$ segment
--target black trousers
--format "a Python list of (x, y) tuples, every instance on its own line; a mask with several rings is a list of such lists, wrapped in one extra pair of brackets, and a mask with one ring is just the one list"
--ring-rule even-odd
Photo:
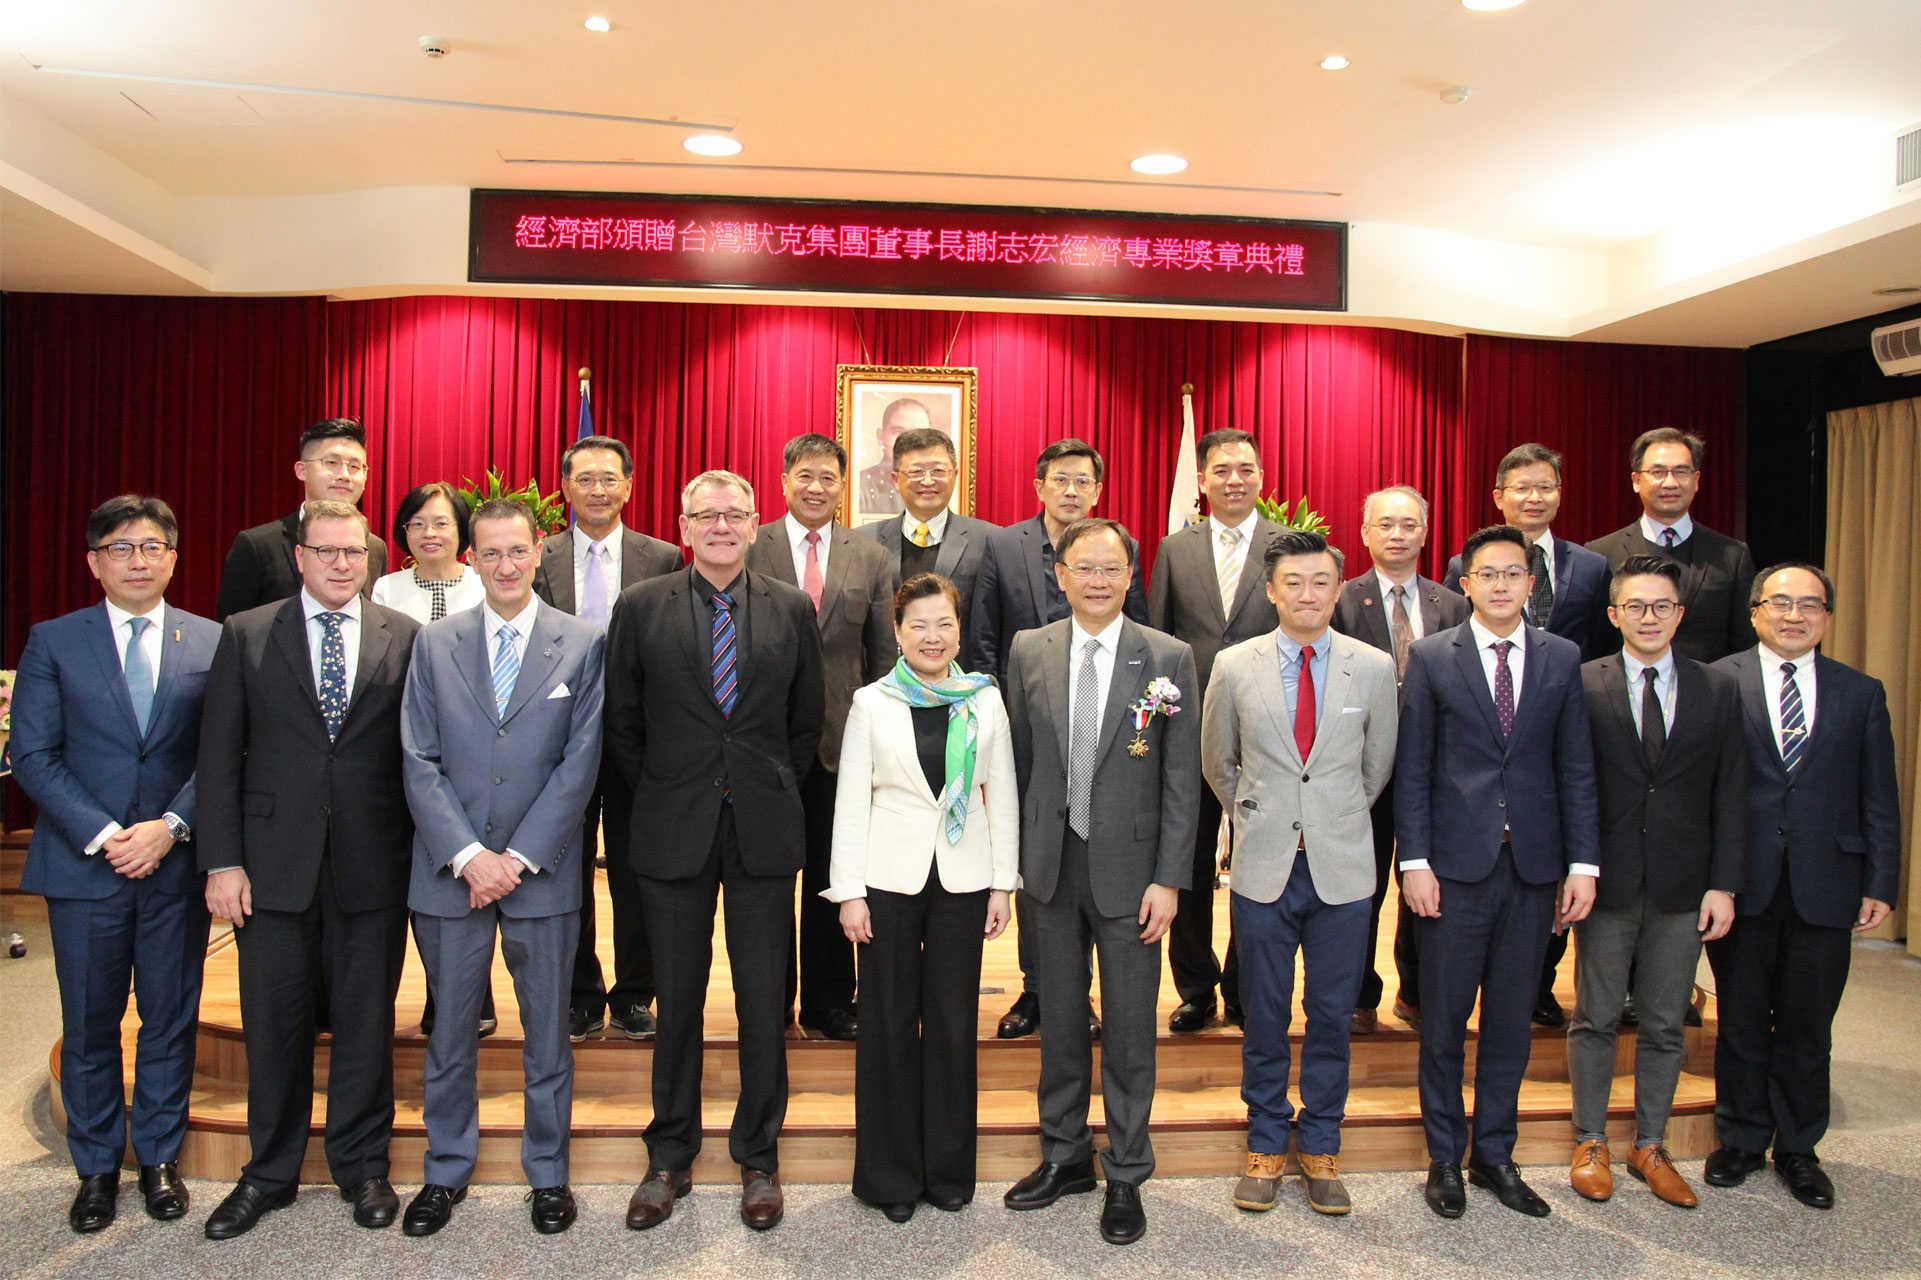
[(1716, 1051), (1716, 1126), (1722, 1144), (1750, 1152), (1764, 1152), (1772, 1141), (1774, 1155), (1813, 1154), (1829, 1124), (1832, 1023), (1844, 990), (1851, 961), (1851, 930), (1806, 923), (1795, 909), (1785, 866), (1779, 888), (1761, 913), (1738, 917), (1727, 935), (1705, 947), (1716, 979), (1719, 1029)]
[(673, 1171), (688, 1170), (701, 1149), (701, 1091), (704, 1038), (704, 1004), (711, 969), (714, 916), (722, 884), (726, 886), (725, 941), (735, 995), (740, 1086), (728, 1144), (731, 1158), (744, 1167), (777, 1172), (777, 1140), (786, 1110), (788, 1092), (782, 976), (793, 947), (794, 875), (753, 876), (741, 864), (733, 807), (723, 806), (708, 862), (696, 876), (678, 881), (639, 877), (659, 1001), (652, 1073), (653, 1117), (643, 1134), (653, 1166)]
[(942, 887), (936, 866), (919, 894), (901, 894), (870, 888), (867, 895), (874, 941), (861, 945), (862, 1005), (856, 1056), (856, 1150), (852, 1186), (855, 1196), (874, 1204), (914, 1202), (924, 1193), (938, 1200), (972, 1200), (976, 1177), (978, 991), (988, 890), (952, 894)]
[[(1377, 876), (1372, 903), (1358, 1008), (1378, 1009), (1384, 997), (1384, 981), (1375, 966), (1380, 920), (1391, 877), (1398, 884), (1398, 872), (1394, 866), (1395, 837), (1393, 788), (1391, 780), (1370, 811)], [(1419, 1008), (1419, 959), (1417, 918), (1402, 897), (1398, 902), (1393, 949), (1397, 980), (1397, 997), (1407, 1004)]]
[(249, 1069), (248, 1122), (251, 1155), (241, 1179), (272, 1195), (297, 1186), (312, 1120), (315, 992), (324, 980), (331, 1006), (331, 1036), (324, 1147), (334, 1181), (343, 1188), (389, 1173), (388, 1149), (395, 1114), (392, 1057), (394, 1011), (406, 941), (408, 915), (404, 906), (352, 912), (342, 906), (335, 888), (333, 859), (323, 858), (314, 901), (300, 913), (257, 910), (236, 930), (242, 1021)]
[(816, 764), (800, 786), (805, 815), (806, 864), (801, 874), (797, 956), (790, 954), (786, 964), (785, 1010), (793, 1010), (797, 991), (800, 1014), (814, 1019), (832, 1009), (853, 1009), (856, 992), (856, 949), (840, 928), (837, 904), (819, 896), (828, 886), (838, 774)]
[[(578, 942), (574, 959), (570, 1004), (594, 1019), (610, 1008), (619, 1013), (652, 1004), (655, 994), (654, 971), (641, 899), (640, 880), (625, 852), (629, 847), (633, 793), (610, 771), (603, 771), (600, 783), (585, 812), (581, 873), (584, 881)], [(595, 829), (605, 829), (605, 849), (616, 852), (607, 858), (606, 873), (611, 903), (611, 926), (614, 944), (614, 985), (608, 989), (596, 950)]]
[(1231, 929), (1224, 963), (1217, 960), (1213, 948), (1215, 881), (1218, 869), (1221, 807), (1211, 788), (1203, 787), (1199, 805), (1197, 833), (1189, 888), (1180, 889), (1178, 912), (1167, 936), (1169, 966), (1174, 984), (1183, 1001), (1202, 1005), (1211, 1001), (1217, 984), (1227, 1005), (1238, 1006), (1238, 957)]

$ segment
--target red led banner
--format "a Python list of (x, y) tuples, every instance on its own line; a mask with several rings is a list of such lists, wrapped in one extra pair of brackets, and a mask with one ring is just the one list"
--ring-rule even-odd
[(472, 282), (705, 287), (1167, 303), (1344, 311), (1347, 224), (1315, 221), (1200, 217), (1002, 207), (605, 193), (476, 190), (472, 193), (469, 278)]

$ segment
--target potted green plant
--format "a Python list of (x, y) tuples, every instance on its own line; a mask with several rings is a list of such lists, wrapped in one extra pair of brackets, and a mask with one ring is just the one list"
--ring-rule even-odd
[(532, 479), (517, 489), (510, 489), (497, 471), (489, 467), (481, 483), (463, 477), (459, 491), (466, 500), (470, 510), (476, 510), (482, 502), (497, 499), (508, 499), (521, 502), (531, 510), (542, 534), (550, 534), (565, 528), (568, 520), (564, 502), (558, 493), (543, 493)]

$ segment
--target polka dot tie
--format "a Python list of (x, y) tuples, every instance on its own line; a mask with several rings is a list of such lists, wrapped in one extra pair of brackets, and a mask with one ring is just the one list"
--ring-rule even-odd
[(341, 625), (349, 616), (343, 612), (326, 612), (317, 615), (323, 627), (321, 651), (321, 672), (318, 692), (320, 705), (330, 738), (336, 738), (347, 712), (350, 693), (346, 677), (345, 651)]

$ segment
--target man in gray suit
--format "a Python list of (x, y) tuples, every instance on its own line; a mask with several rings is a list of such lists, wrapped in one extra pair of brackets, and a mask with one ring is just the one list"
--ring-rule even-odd
[[(949, 510), (959, 475), (956, 446), (945, 432), (929, 427), (901, 431), (894, 441), (891, 475), (905, 513), (900, 517), (861, 525), (855, 533), (880, 543), (892, 568), (895, 591), (907, 579), (924, 572), (937, 573), (953, 582), (959, 594), (961, 636), (967, 636), (968, 610), (988, 533), (997, 527), (986, 521)], [(964, 644), (960, 660), (967, 670), (977, 669)]]
[(1339, 1177), (1337, 1159), (1349, 1077), (1349, 1023), (1360, 986), (1376, 870), (1369, 810), (1391, 775), (1397, 736), (1397, 693), (1393, 658), (1363, 642), (1330, 631), (1329, 622), (1340, 594), (1344, 556), (1319, 533), (1289, 530), (1271, 540), (1265, 556), (1266, 594), (1278, 610), (1278, 630), (1228, 649), (1217, 660), (1204, 703), (1202, 761), (1210, 787), (1235, 816), (1231, 909), (1240, 955), (1245, 1021), (1242, 1092), (1249, 1109), (1248, 1160), (1233, 1201), (1244, 1210), (1272, 1209), (1296, 1112), (1288, 1097), (1289, 1041), (1296, 954), (1305, 953), (1307, 975), (1297, 1148), (1311, 1209), (1345, 1215), (1352, 1205)]
[(1130, 1244), (1146, 1231), (1138, 1188), (1155, 1167), (1148, 1126), (1155, 1087), (1156, 1006), (1160, 979), (1160, 943), (1190, 882), (1196, 810), (1202, 785), (1197, 715), (1178, 711), (1197, 683), (1192, 649), (1183, 642), (1122, 617), (1133, 567), (1133, 542), (1117, 521), (1079, 519), (1062, 533), (1054, 572), (1072, 610), (1070, 617), (1014, 637), (1005, 691), (1022, 794), (1021, 873), (1033, 906), (1042, 1014), (1042, 1061), (1038, 1093), (1043, 1163), (1004, 1194), (1009, 1209), (1038, 1209), (1096, 1186), (1088, 1112), (1091, 1090), (1090, 947), (1099, 951), (1104, 1024), (1102, 1086), (1109, 1146), (1101, 1153), (1108, 1184), (1099, 1229), (1109, 1243)]
[(471, 1032), (491, 971), (496, 926), (519, 999), (525, 1077), (522, 1164), (531, 1185), (532, 1223), (543, 1235), (566, 1231), (577, 1211), (567, 1184), (573, 1069), (566, 1017), (582, 892), (583, 814), (596, 785), (601, 749), (604, 637), (594, 624), (540, 603), (532, 590), (540, 537), (530, 510), (504, 498), (482, 503), (472, 520), (474, 562), (487, 592), (482, 606), (443, 619), (420, 632), (403, 702), (404, 781), (415, 830), (409, 897), (424, 961), (443, 1010), (428, 1045), (424, 1086), (428, 1140), (423, 1187), (405, 1212), (404, 1234), (427, 1237), (445, 1226), (474, 1172), (478, 1153), (478, 1047)]

